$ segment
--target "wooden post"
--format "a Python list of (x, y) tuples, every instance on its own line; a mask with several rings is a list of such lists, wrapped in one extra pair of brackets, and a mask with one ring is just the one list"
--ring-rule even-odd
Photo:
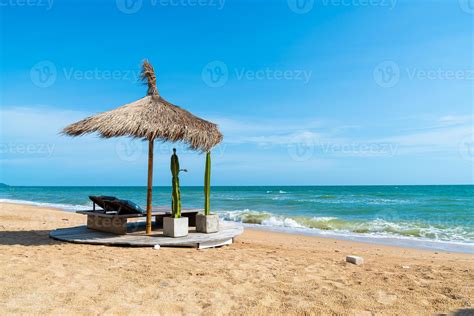
[(148, 174), (147, 195), (147, 205), (146, 209), (147, 213), (146, 220), (146, 235), (151, 234), (151, 225), (152, 215), (151, 217), (152, 209), (152, 186), (153, 180), (152, 182), (153, 174), (153, 154), (154, 142), (153, 140), (149, 140), (148, 162)]

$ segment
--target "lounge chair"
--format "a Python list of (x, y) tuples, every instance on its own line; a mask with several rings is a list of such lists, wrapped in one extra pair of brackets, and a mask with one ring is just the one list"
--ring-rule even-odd
[(106, 203), (111, 201), (118, 200), (116, 197), (112, 196), (89, 196), (89, 198), (93, 203), (93, 211), (98, 212), (100, 212), (100, 210), (96, 210), (96, 205), (97, 205), (103, 209), (102, 213), (110, 213), (117, 212), (116, 206)]
[(144, 214), (147, 212), (138, 205), (131, 201), (119, 199), (115, 197), (111, 196), (88, 196), (94, 202), (93, 209), (96, 212), (98, 212), (95, 207), (95, 203), (96, 204), (101, 207), (103, 211), (102, 213), (109, 214), (123, 215), (130, 214)]
[[(87, 215), (87, 227), (90, 229), (117, 234), (127, 234), (127, 223), (128, 219), (132, 219), (141, 218), (146, 216), (146, 211), (132, 201), (119, 199), (112, 196), (88, 196), (93, 202), (93, 210), (81, 211), (76, 212), (80, 214)], [(155, 217), (155, 228), (163, 228), (163, 217), (171, 217), (171, 211), (167, 208), (165, 208), (152, 210), (151, 216)], [(198, 210), (194, 209), (182, 209), (182, 216), (189, 217), (189, 226), (195, 226), (196, 216), (198, 214)], [(96, 210), (96, 205), (100, 206), (103, 210)]]
[(129, 200), (125, 200), (115, 199), (116, 200), (111, 200), (105, 201), (105, 204), (106, 208), (110, 209), (114, 209), (117, 213), (115, 213), (119, 215), (134, 214), (146, 214), (146, 211), (141, 208), (140, 206)]

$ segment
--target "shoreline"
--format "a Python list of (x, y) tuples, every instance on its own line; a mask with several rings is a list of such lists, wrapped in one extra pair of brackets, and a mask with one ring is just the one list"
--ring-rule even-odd
[[(422, 248), (411, 246), (403, 246), (386, 243), (367, 242), (348, 239), (338, 238), (331, 236), (323, 236), (308, 234), (303, 232), (285, 231), (270, 228), (267, 226), (244, 224), (244, 231), (251, 231), (259, 234), (273, 236), (273, 237), (278, 236), (278, 239), (293, 238), (299, 239), (303, 238), (309, 241), (313, 241), (320, 244), (323, 241), (329, 243), (339, 243), (346, 244), (360, 248), (380, 249), (380, 247), (391, 249), (395, 251), (403, 251), (424, 252), (430, 254), (439, 254), (467, 256), (470, 258), (474, 259), (471, 252), (463, 252), (426, 248)], [(30, 207), (35, 209), (47, 211), (52, 211), (60, 213), (73, 214), (78, 218), (77, 224), (85, 226), (86, 220), (85, 216), (75, 213), (75, 211), (62, 209), (57, 207), (51, 207), (20, 203), (9, 203), (0, 201), (0, 215), (3, 208), (10, 206)]]
[[(384, 235), (386, 236), (370, 234), (372, 235), (341, 232), (330, 230), (322, 230), (311, 228), (304, 228), (276, 226), (243, 223), (245, 229), (251, 229), (284, 234), (309, 236), (313, 237), (356, 242), (368, 244), (380, 245), (431, 251), (453, 252), (454, 253), (474, 254), (474, 244), (470, 244), (458, 242), (437, 240), (432, 240), (424, 238)], [(64, 212), (74, 212), (77, 210), (85, 209), (83, 205), (75, 205), (28, 201), (24, 200), (18, 200), (0, 199), (0, 204), (10, 204), (40, 207), (38, 208), (54, 209)]]
[(441, 252), (467, 254), (474, 254), (474, 245), (458, 243), (433, 240), (424, 240), (409, 238), (386, 236), (367, 236), (348, 235), (333, 233), (333, 231), (318, 231), (312, 232), (307, 229), (299, 231), (294, 229), (290, 230), (281, 229), (277, 227), (266, 226), (262, 225), (244, 224), (244, 228), (283, 234), (298, 235), (319, 238), (330, 239), (342, 241), (347, 241), (372, 245), (380, 245), (407, 249), (423, 250), (435, 252)]
[[(25, 205), (0, 203), (0, 314), (135, 314), (159, 312), (166, 315), (173, 314), (283, 314), (287, 315), (316, 314), (358, 315), (429, 314), (474, 311), (474, 255), (423, 250), (308, 236), (247, 229), (231, 245), (213, 249), (176, 248), (162, 247), (159, 251), (149, 247), (113, 247), (66, 243), (49, 238), (48, 234), (52, 229), (84, 225), (85, 216), (56, 209)], [(364, 257), (364, 264), (359, 266), (344, 262), (347, 255), (355, 255)]]

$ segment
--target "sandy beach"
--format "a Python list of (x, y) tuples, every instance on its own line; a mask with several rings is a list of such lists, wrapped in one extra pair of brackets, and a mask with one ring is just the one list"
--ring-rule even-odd
[[(383, 315), (423, 315), (444, 314), (469, 315), (474, 313), (474, 255), (409, 249), (247, 229), (232, 246), (206, 250), (163, 248), (156, 250), (149, 248), (131, 248), (96, 246), (64, 243), (47, 238), (49, 231), (56, 228), (80, 225), (85, 222), (85, 217), (73, 213), (27, 205), (0, 203), (0, 314), (74, 314), (87, 315), (110, 314), (201, 314), (205, 315), (236, 314), (292, 314)], [(366, 264), (358, 266), (345, 262), (345, 255), (363, 256)]]

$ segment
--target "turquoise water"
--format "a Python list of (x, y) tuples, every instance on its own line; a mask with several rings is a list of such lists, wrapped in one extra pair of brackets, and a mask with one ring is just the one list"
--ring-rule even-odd
[[(360, 237), (367, 239), (374, 238), (390, 240), (400, 240), (442, 242), (448, 244), (460, 244), (474, 247), (474, 185), (463, 186), (294, 186), (212, 187), (211, 206), (225, 220), (239, 221), (247, 224), (271, 229), (302, 232), (333, 236), (344, 236), (353, 239)], [(0, 199), (12, 201), (29, 201), (36, 204), (54, 206), (69, 210), (86, 209), (92, 205), (87, 195), (112, 195), (131, 200), (144, 206), (146, 199), (146, 187), (8, 187), (0, 189)], [(203, 204), (203, 187), (182, 187), (183, 207), (201, 208)], [(170, 205), (170, 187), (154, 187), (153, 205)]]

